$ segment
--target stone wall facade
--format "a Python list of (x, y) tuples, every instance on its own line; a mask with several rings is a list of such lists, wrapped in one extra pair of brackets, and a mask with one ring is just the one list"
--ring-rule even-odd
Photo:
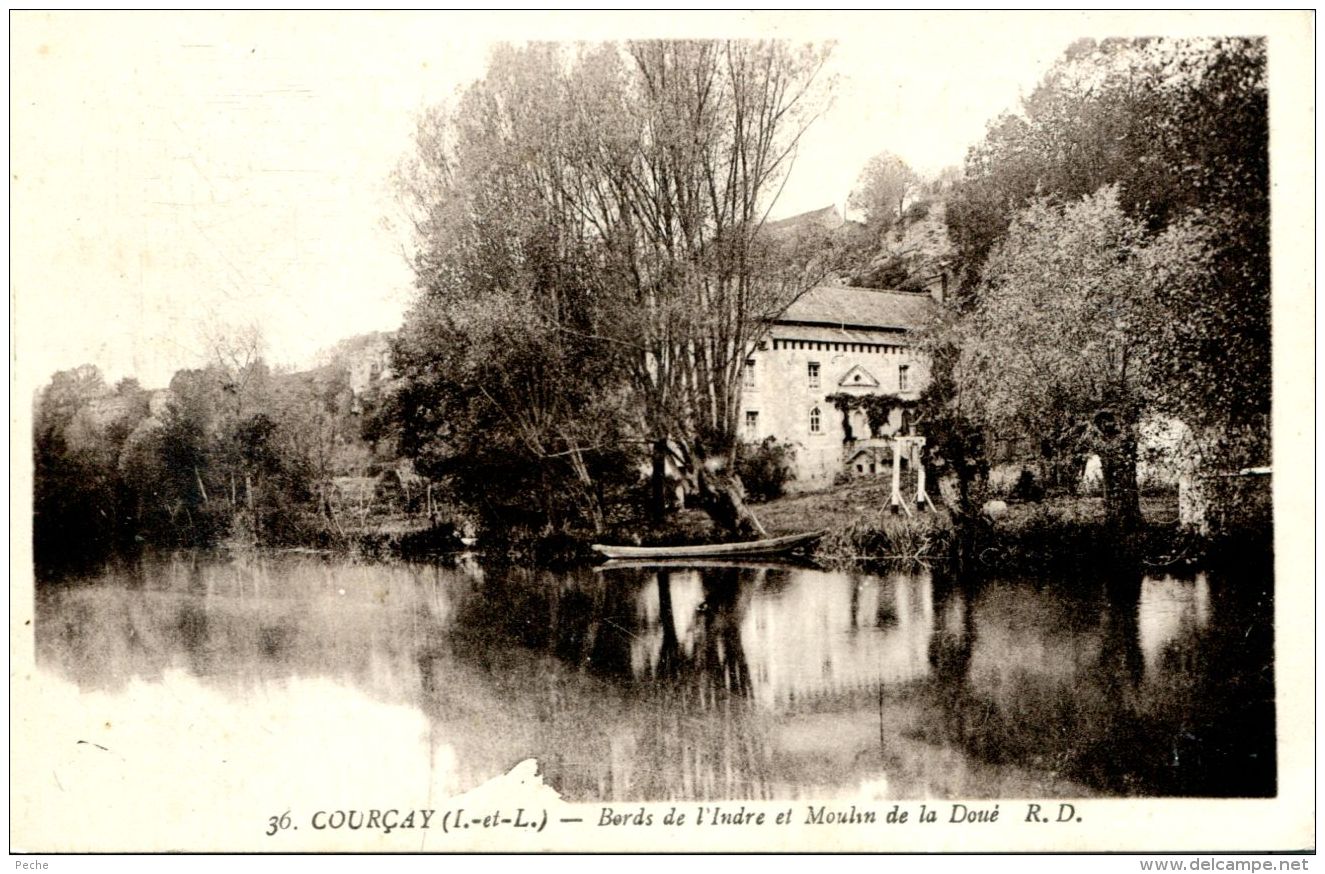
[(788, 488), (806, 490), (830, 487), (840, 474), (891, 476), (892, 457), (891, 437), (910, 425), (910, 414), (894, 407), (876, 439), (872, 437), (864, 411), (854, 409), (848, 418), (852, 439), (849, 443), (842, 412), (826, 398), (838, 392), (849, 395), (887, 394), (914, 401), (930, 377), (928, 361), (910, 347), (902, 331), (841, 330), (814, 326), (777, 325), (763, 344), (746, 359), (739, 421), (743, 440), (757, 443), (769, 437), (792, 444), (795, 451), (795, 478)]

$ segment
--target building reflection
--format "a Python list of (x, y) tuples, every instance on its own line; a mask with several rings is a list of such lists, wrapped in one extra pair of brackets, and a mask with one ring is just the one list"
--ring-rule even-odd
[[(552, 571), (353, 563), (310, 557), (237, 556), (227, 561), (185, 553), (120, 569), (117, 583), (48, 592), (38, 604), (37, 657), (89, 687), (111, 689), (181, 670), (240, 695), (294, 678), (315, 678), (427, 716), (429, 768), (457, 791), (504, 772), (523, 758), (537, 758), (548, 781), (572, 800), (782, 798), (867, 784), (892, 797), (1003, 791), (977, 782), (964, 762), (1012, 767), (1121, 793), (1185, 790), (1215, 747), (1193, 734), (1199, 718), (1220, 726), (1221, 760), (1241, 768), (1237, 742), (1253, 725), (1273, 751), (1273, 711), (1256, 704), (1238, 724), (1211, 717), (1247, 688), (1267, 689), (1264, 653), (1219, 631), (1234, 611), (1230, 586), (1215, 591), (1208, 580), (1128, 574), (1052, 581), (962, 576), (921, 567), (874, 575), (767, 566)], [(1245, 783), (1258, 792), (1266, 781), (1250, 771)]]
[(875, 696), (877, 683), (899, 684), (924, 678), (929, 670), (926, 654), (931, 632), (932, 597), (929, 572), (891, 574), (883, 577), (781, 568), (732, 568), (673, 569), (647, 573), (653, 583), (639, 588), (639, 632), (633, 637), (631, 661), (637, 677), (676, 677), (688, 670), (707, 677), (711, 688), (754, 699), (763, 706), (781, 709), (809, 707), (853, 695)]

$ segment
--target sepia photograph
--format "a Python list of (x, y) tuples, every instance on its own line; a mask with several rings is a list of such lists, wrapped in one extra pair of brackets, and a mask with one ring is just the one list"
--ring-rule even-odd
[(830, 13), (10, 12), (11, 853), (624, 851), (1315, 852), (1313, 13)]

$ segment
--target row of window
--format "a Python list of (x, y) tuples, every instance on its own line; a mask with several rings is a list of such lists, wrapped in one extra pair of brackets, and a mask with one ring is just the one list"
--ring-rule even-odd
[[(758, 411), (748, 410), (745, 414), (745, 426), (747, 437), (752, 438), (757, 437), (759, 417)], [(822, 419), (820, 407), (816, 406), (809, 412), (809, 433), (814, 434), (822, 433)], [(912, 425), (911, 412), (903, 410), (902, 414), (901, 433), (910, 433)]]
[[(752, 438), (756, 436), (758, 428), (758, 411), (745, 411), (745, 425), (747, 436)], [(822, 433), (821, 426), (821, 413), (820, 408), (816, 406), (810, 411), (809, 418), (809, 427), (810, 433), (815, 434)]]
[[(812, 389), (820, 387), (820, 364), (816, 362), (807, 362), (807, 386)], [(745, 361), (744, 374), (744, 387), (751, 389), (756, 387), (756, 378), (755, 359), (751, 358)], [(909, 387), (909, 365), (898, 365), (898, 386), (900, 391), (907, 391)]]

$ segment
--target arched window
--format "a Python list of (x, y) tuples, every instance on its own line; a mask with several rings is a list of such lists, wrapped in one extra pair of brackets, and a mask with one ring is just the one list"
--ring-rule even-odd
[(811, 410), (809, 419), (810, 433), (821, 433), (821, 416), (820, 409), (816, 406)]

